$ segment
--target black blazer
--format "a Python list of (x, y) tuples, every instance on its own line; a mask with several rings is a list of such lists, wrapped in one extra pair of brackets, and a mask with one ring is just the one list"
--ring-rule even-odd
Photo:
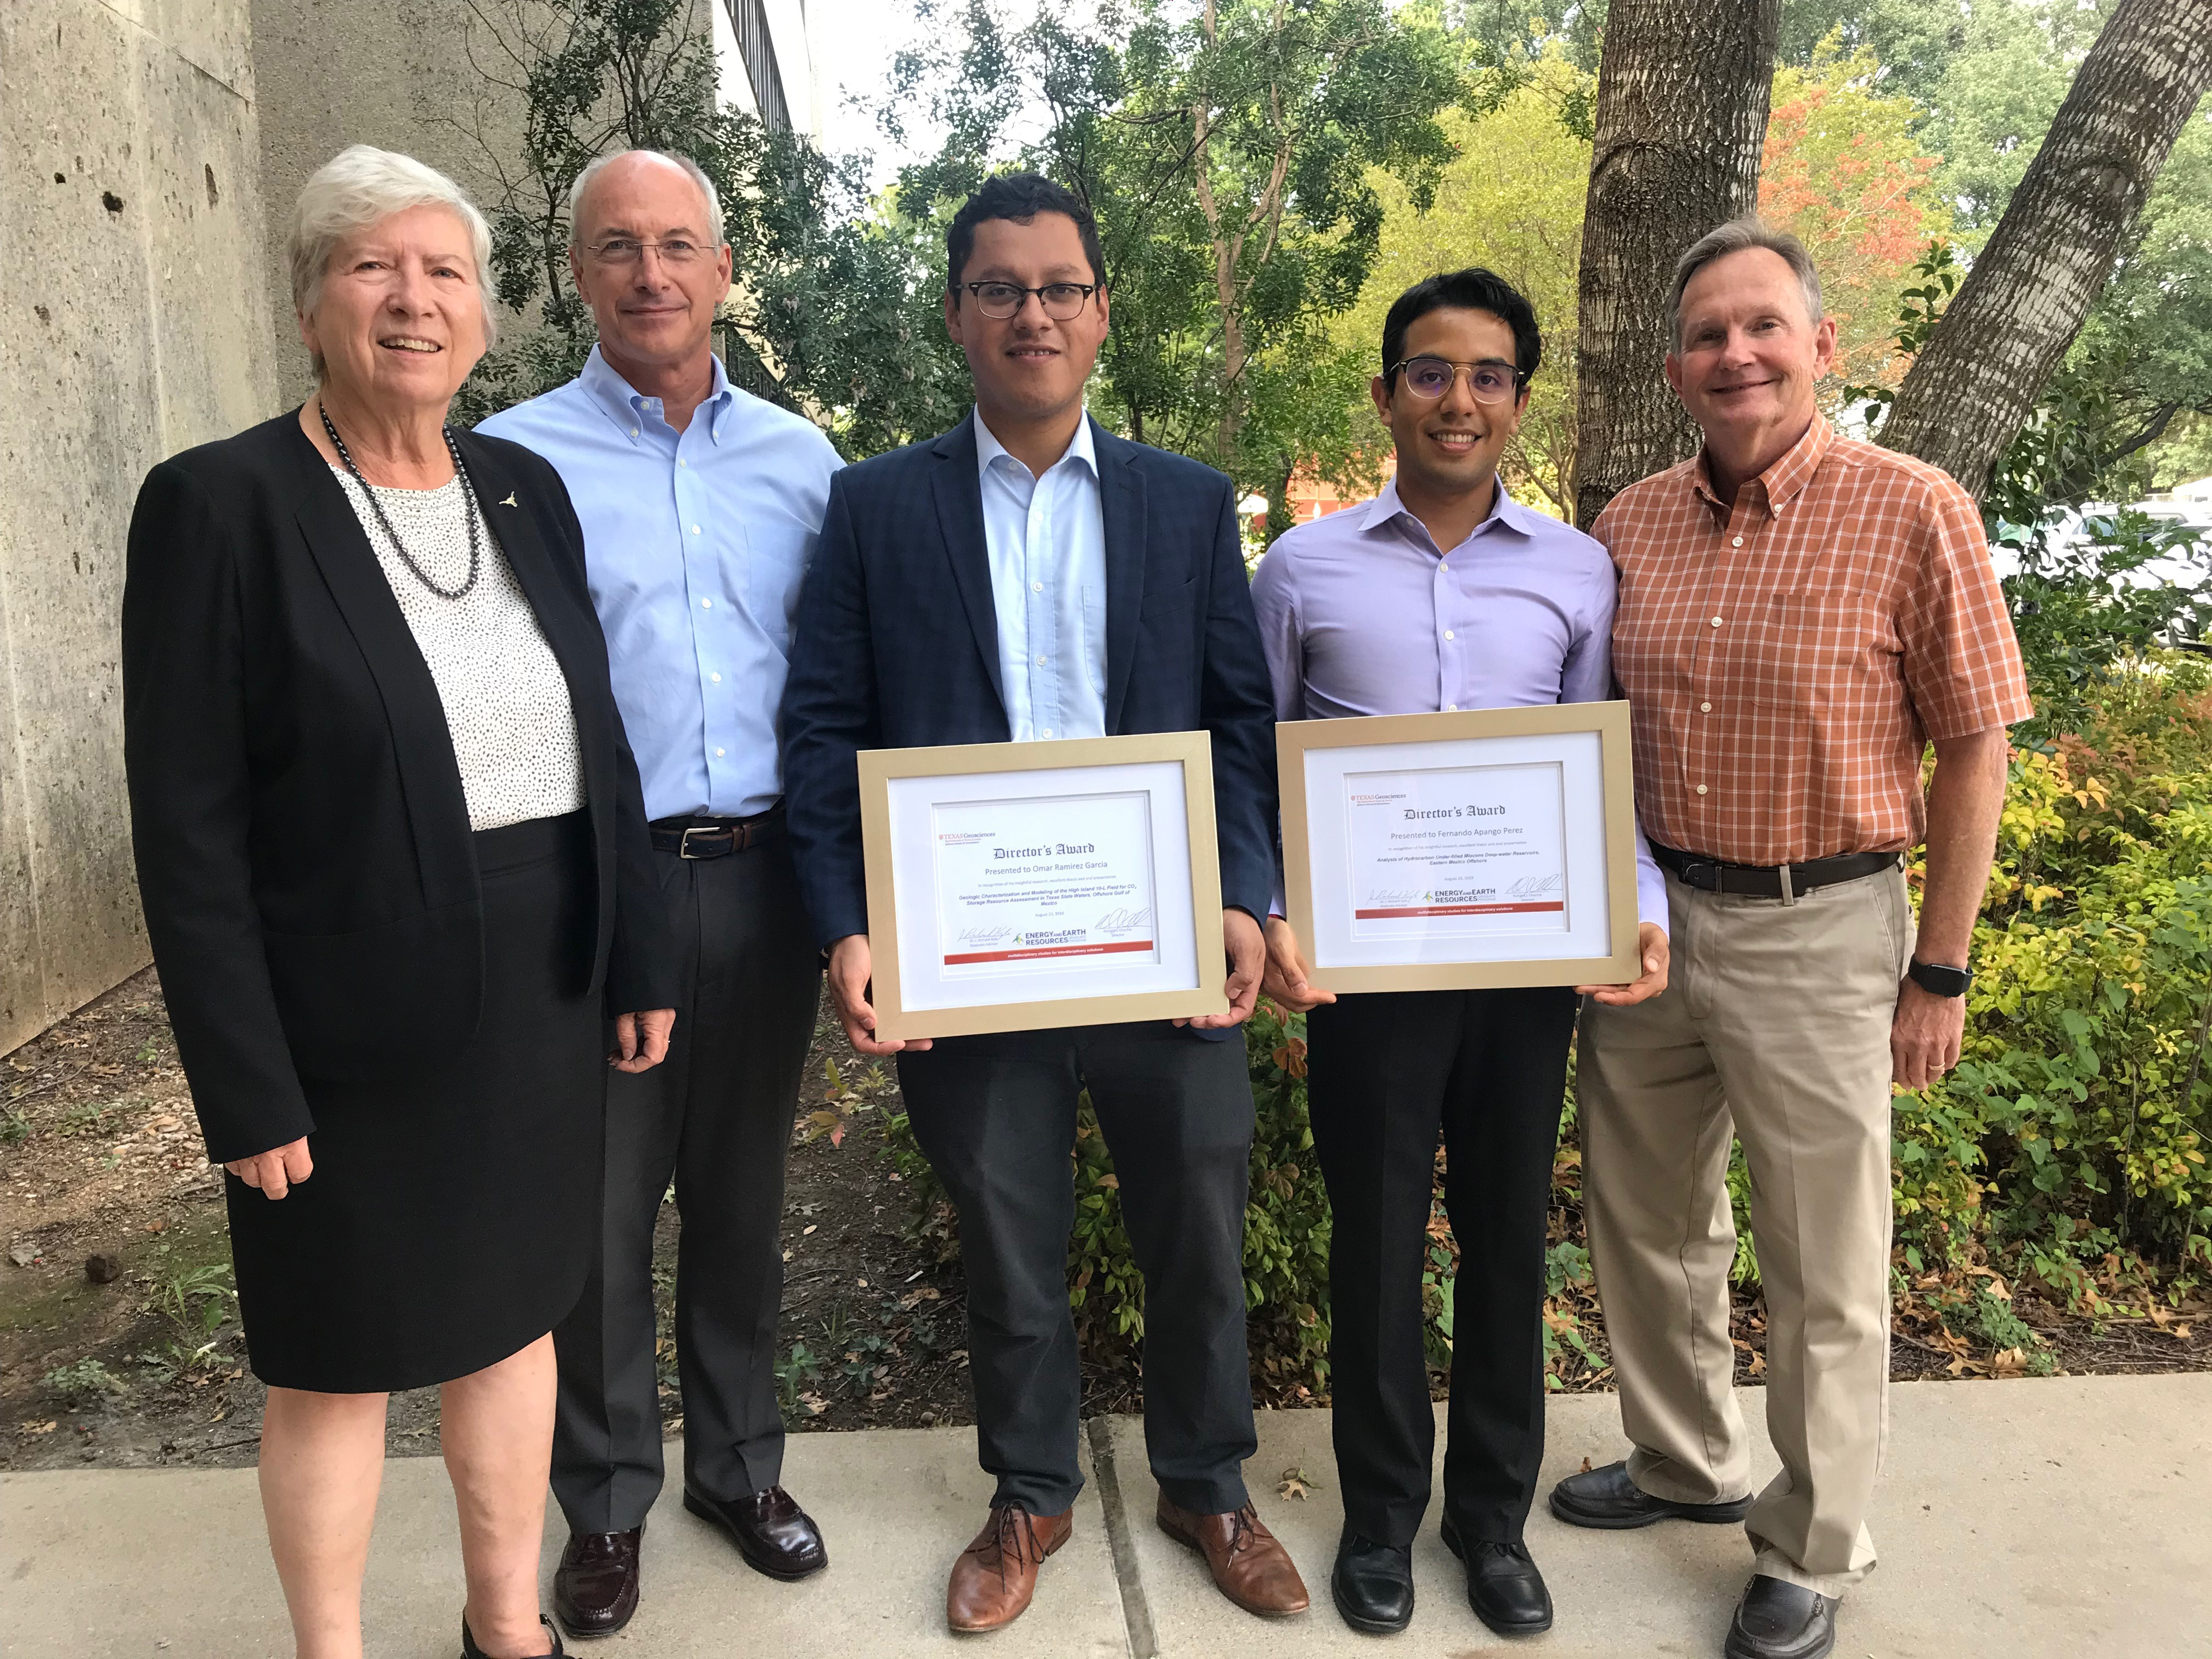
[[(846, 468), (833, 477), (820, 544), (802, 591), (781, 721), (788, 818), (802, 893), (821, 945), (868, 929), (854, 757), (858, 750), (1008, 740), (972, 414), (950, 434)], [(1264, 919), (1272, 896), (1276, 810), (1272, 694), (1240, 545), (1233, 485), (1224, 475), (1188, 459), (1118, 439), (1094, 423), (1107, 567), (1105, 728), (1109, 734), (1206, 729), (1211, 734), (1224, 902)]]
[[(173, 1025), (212, 1160), (235, 1160), (290, 1142), (314, 1127), (301, 1079), (395, 1077), (450, 1060), (472, 1040), (483, 1001), (483, 949), (480, 893), (461, 780), (435, 684), (346, 496), (294, 412), (158, 464), (142, 485), (131, 530), (122, 624), (125, 754), (140, 893)], [(480, 503), (562, 668), (574, 710), (596, 859), (596, 933), (579, 945), (574, 979), (624, 1012), (672, 1006), (675, 997), (638, 776), (611, 693), (605, 643), (586, 586), (582, 534), (561, 480), (549, 463), (514, 443), (465, 433), (458, 439)]]

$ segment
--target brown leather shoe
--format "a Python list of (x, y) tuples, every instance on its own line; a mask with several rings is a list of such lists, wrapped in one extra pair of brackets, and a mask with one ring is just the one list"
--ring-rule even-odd
[(641, 1528), (619, 1533), (571, 1534), (554, 1578), (552, 1601), (556, 1615), (570, 1633), (580, 1638), (610, 1635), (623, 1629), (636, 1610), (640, 1590)]
[(948, 1625), (956, 1632), (981, 1632), (1000, 1629), (1013, 1620), (1030, 1605), (1041, 1563), (1066, 1542), (1072, 1533), (1072, 1510), (1055, 1516), (1033, 1516), (1017, 1504), (992, 1507), (989, 1520), (956, 1562), (948, 1583), (946, 1603)]
[(737, 1500), (714, 1499), (687, 1484), (683, 1499), (685, 1510), (717, 1525), (732, 1540), (746, 1563), (766, 1576), (787, 1582), (805, 1578), (828, 1565), (827, 1550), (816, 1523), (779, 1485)]
[(1257, 1516), (1251, 1504), (1227, 1514), (1200, 1515), (1180, 1509), (1162, 1494), (1156, 1511), (1158, 1525), (1169, 1536), (1203, 1554), (1216, 1585), (1228, 1599), (1248, 1612), (1268, 1618), (1303, 1613), (1309, 1607), (1309, 1594), (1286, 1551)]

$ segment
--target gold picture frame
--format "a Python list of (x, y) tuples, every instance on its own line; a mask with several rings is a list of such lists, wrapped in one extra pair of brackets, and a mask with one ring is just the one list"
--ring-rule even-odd
[[(1623, 701), (1281, 722), (1276, 726), (1286, 909), (1306, 956), (1310, 983), (1338, 993), (1625, 983), (1639, 975), (1635, 820), (1628, 705)], [(1415, 772), (1422, 749), (1467, 756), (1470, 746), (1518, 739), (1514, 753), (1541, 752), (1549, 738), (1572, 739), (1583, 797), (1593, 781), (1601, 797), (1602, 854), (1569, 858), (1560, 906), (1563, 915), (1582, 896), (1582, 924), (1589, 925), (1589, 876), (1601, 872), (1604, 951), (1573, 955), (1473, 956), (1465, 960), (1354, 961), (1341, 911), (1371, 916), (1392, 913), (1357, 909), (1338, 892), (1352, 880), (1348, 850), (1328, 854), (1344, 868), (1323, 872), (1328, 878), (1329, 925), (1316, 927), (1315, 789), (1316, 774), (1342, 781), (1331, 751), (1406, 751)], [(1586, 740), (1598, 741), (1594, 779)], [(1577, 832), (1562, 829), (1563, 845)], [(1339, 848), (1332, 828), (1324, 838)], [(1423, 949), (1459, 948), (1429, 943)]]
[[(860, 751), (857, 762), (877, 1036), (896, 1040), (1192, 1017), (1226, 1012), (1219, 870), (1209, 733), (1199, 731), (1018, 743), (990, 743)], [(1146, 854), (1155, 904), (1149, 906), (1152, 957), (1139, 962), (1129, 945), (1055, 945), (1039, 951), (949, 951), (941, 848), (948, 837), (933, 832), (927, 848), (918, 842), (918, 813), (946, 808), (1059, 804), (1091, 795), (1127, 810), (1133, 793), (1146, 793)], [(1093, 988), (1016, 998), (1005, 994), (1017, 975), (1030, 987), (1086, 985)], [(947, 977), (956, 971), (980, 975), (966, 982), (987, 999), (959, 1003)], [(902, 846), (908, 871), (926, 858), (932, 870), (921, 882), (900, 876)], [(1132, 952), (1129, 963), (1091, 961), (1107, 951)], [(1181, 811), (1168, 799), (1170, 778), (1178, 781)], [(1041, 958), (1021, 970), (996, 958)]]

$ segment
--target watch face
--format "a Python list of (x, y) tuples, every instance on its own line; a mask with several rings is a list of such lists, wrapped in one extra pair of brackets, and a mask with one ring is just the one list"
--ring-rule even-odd
[(1909, 972), (1914, 981), (1934, 994), (1953, 997), (1963, 995), (1971, 984), (1972, 974), (1968, 969), (1919, 963), (1916, 961), (1911, 966)]

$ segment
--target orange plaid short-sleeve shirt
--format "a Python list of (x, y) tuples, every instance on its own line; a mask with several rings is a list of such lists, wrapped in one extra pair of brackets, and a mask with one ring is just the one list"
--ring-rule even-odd
[(1613, 674), (1631, 702), (1638, 811), (1652, 841), (1726, 861), (1763, 866), (1917, 846), (1926, 831), (1920, 767), (1926, 743), (2010, 724), (2032, 712), (2016, 642), (1973, 500), (1942, 470), (1871, 444), (1839, 438), (1818, 417), (1802, 439), (1727, 507), (1713, 495), (1703, 454), (1628, 487), (1605, 508), (1592, 530), (1613, 556), (1621, 580), (1613, 638)]

